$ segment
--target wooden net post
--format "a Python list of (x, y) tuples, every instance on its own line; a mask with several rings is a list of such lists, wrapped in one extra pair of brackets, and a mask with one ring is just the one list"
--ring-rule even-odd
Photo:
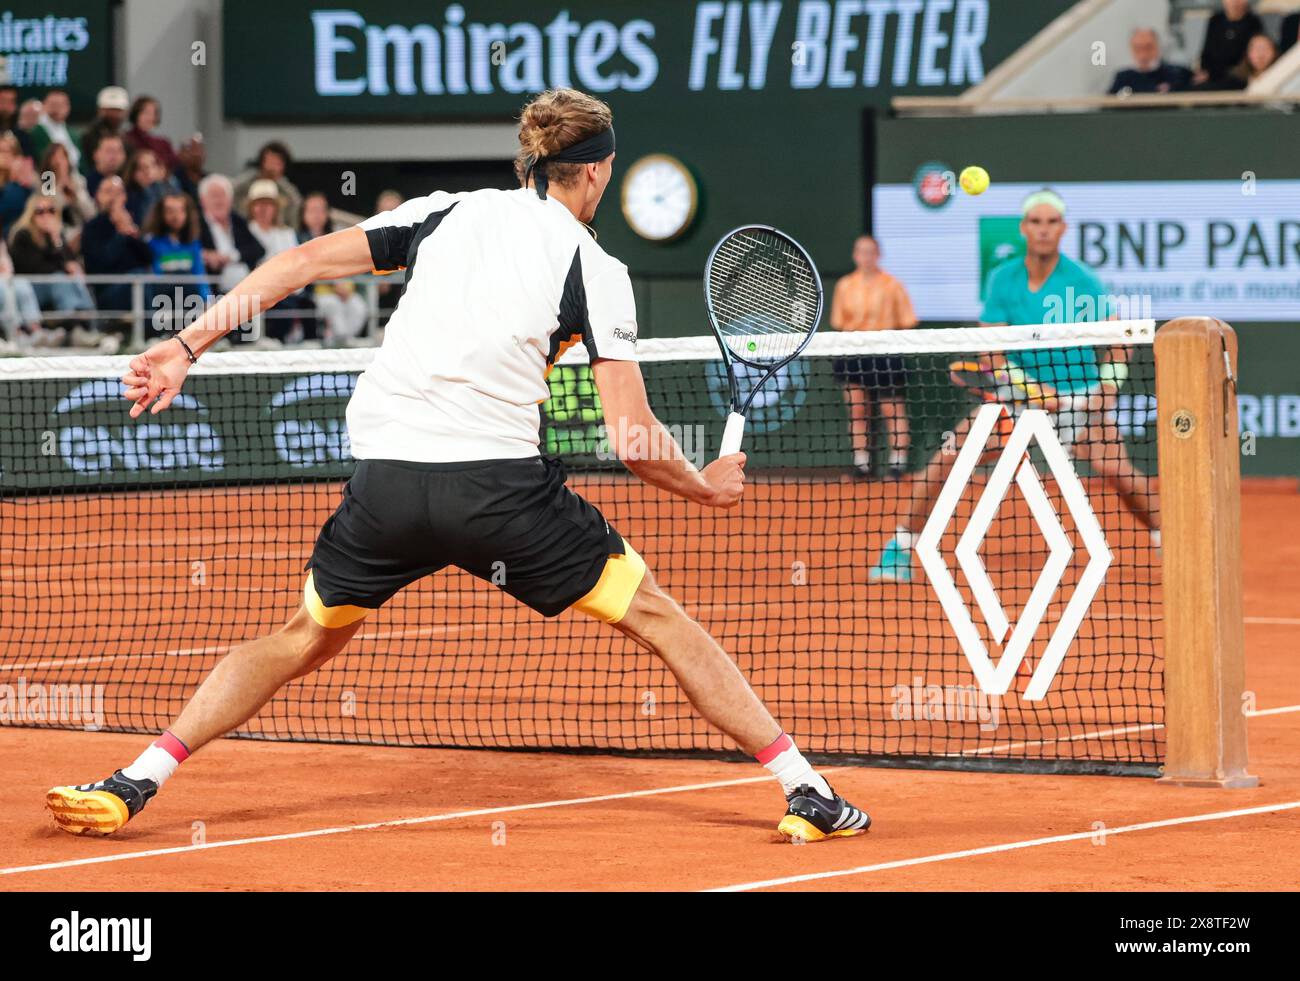
[(1240, 469), (1236, 385), (1237, 343), (1232, 327), (1211, 318), (1182, 318), (1162, 326), (1155, 339), (1160, 499), (1163, 550), (1166, 758), (1161, 783), (1185, 786), (1255, 787), (1259, 780), (1247, 773), (1247, 738), (1243, 699), (1245, 681), (1240, 549)]

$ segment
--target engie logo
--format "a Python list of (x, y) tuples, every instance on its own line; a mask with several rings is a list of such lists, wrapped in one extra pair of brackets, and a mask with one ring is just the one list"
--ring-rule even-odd
[[(81, 383), (57, 403), (53, 411), (59, 456), (67, 468), (81, 474), (102, 474), (117, 471), (222, 470), (224, 463), (221, 438), (207, 420), (208, 410), (197, 398), (185, 393), (179, 394), (164, 415), (135, 421), (126, 414), (118, 380), (96, 379)], [(110, 425), (100, 419), (114, 420)]]
[(277, 455), (280, 460), (296, 468), (312, 468), (351, 459), (350, 441), (345, 420), (346, 404), (353, 392), (357, 376), (347, 373), (332, 373), (296, 377), (271, 399), (266, 411), (272, 418), (272, 435)]
[[(1024, 696), (1027, 701), (1043, 700), (1111, 564), (1112, 555), (1069, 457), (1056, 436), (1049, 415), (1038, 408), (1023, 411), (957, 543), (954, 553), (992, 640), (999, 644), (1012, 633), (996, 666), (939, 549), (940, 541), (1006, 407), (994, 402), (981, 407), (931, 515), (914, 547), (982, 691), (995, 696), (1005, 695), (1052, 600), (1058, 591), (1074, 549), (1027, 454), (1031, 441), (1038, 443), (1090, 558), (1038, 662)], [(1014, 479), (1050, 551), (1013, 631), (978, 551)]]

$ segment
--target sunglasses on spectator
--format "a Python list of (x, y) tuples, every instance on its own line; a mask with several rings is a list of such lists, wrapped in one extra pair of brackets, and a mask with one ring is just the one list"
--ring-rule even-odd
[(33, 210), (34, 215), (56, 214), (57, 209), (53, 207), (39, 207)]

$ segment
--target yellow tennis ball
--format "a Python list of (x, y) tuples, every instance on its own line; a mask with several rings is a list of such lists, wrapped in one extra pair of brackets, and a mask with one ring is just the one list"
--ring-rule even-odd
[(962, 171), (959, 179), (962, 189), (968, 194), (977, 196), (985, 192), (990, 184), (990, 177), (986, 170), (978, 166), (969, 166)]

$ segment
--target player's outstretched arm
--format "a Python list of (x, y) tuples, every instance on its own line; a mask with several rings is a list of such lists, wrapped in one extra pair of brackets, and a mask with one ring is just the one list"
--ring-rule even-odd
[(649, 407), (640, 366), (634, 361), (597, 360), (593, 363), (592, 372), (602, 404), (610, 447), (633, 474), (645, 482), (697, 503), (720, 508), (735, 507), (743, 493), (745, 454), (739, 453), (713, 461), (700, 471), (686, 456), (676, 441), (655, 416)]
[(190, 353), (197, 357), (219, 339), (288, 296), (313, 282), (360, 274), (372, 269), (371, 253), (365, 232), (358, 226), (314, 239), (276, 256), (259, 266), (192, 324), (133, 359), (123, 379), (125, 398), (134, 403), (130, 412), (132, 419), (149, 409), (154, 415), (168, 407), (177, 395), (191, 365)]

